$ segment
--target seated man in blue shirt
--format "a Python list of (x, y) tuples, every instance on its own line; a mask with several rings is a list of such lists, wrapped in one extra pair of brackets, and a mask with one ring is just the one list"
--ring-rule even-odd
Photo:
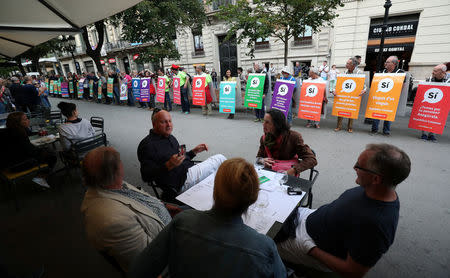
[(357, 177), (355, 182), (361, 186), (347, 190), (336, 200), (315, 210), (300, 208), (295, 216), (285, 222), (286, 226), (293, 222), (291, 226), (296, 228), (287, 231), (290, 236), (287, 240), (278, 243), (278, 249), (282, 259), (295, 264), (300, 264), (323, 271), (333, 271), (344, 277), (362, 277), (381, 257), (393, 243), (399, 217), (399, 200), (395, 190), (397, 185), (407, 178), (410, 172), (411, 164), (409, 157), (405, 152), (394, 146), (386, 144), (370, 144), (360, 155), (354, 167)]
[(174, 192), (179, 193), (183, 192), (215, 172), (226, 158), (220, 154), (215, 155), (200, 163), (195, 165), (192, 160), (198, 153), (209, 150), (207, 144), (200, 144), (188, 152), (184, 153), (180, 150), (180, 146), (177, 140), (172, 134), (173, 128), (172, 119), (170, 113), (164, 110), (154, 109), (152, 116), (152, 121), (153, 129), (151, 129), (149, 135), (144, 138), (140, 143), (138, 147), (137, 153), (141, 166), (141, 175), (143, 180), (147, 182), (154, 180), (158, 185), (173, 189)]

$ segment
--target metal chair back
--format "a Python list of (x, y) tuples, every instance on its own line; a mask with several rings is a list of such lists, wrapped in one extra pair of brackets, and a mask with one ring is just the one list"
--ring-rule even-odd
[(94, 128), (95, 129), (100, 131), (101, 129), (101, 133), (104, 133), (104, 119), (101, 117), (97, 117), (95, 116), (90, 118), (90, 122), (91, 124)]

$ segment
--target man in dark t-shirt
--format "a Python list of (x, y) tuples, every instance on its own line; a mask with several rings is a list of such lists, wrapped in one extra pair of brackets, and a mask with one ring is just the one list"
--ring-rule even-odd
[(294, 217), (295, 231), (287, 232), (293, 236), (277, 244), (281, 258), (295, 264), (302, 264), (323, 271), (334, 271), (345, 277), (363, 276), (381, 257), (393, 243), (398, 222), (400, 204), (395, 188), (409, 175), (411, 164), (408, 155), (397, 147), (387, 144), (370, 144), (360, 155), (354, 167), (357, 175), (356, 183), (360, 186), (347, 190), (334, 201), (315, 210), (300, 208)]

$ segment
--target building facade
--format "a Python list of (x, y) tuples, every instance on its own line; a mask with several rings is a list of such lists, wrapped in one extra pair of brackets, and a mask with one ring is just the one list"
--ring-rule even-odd
[[(307, 66), (319, 66), (324, 61), (328, 61), (329, 65), (336, 64), (338, 68), (343, 69), (348, 58), (355, 55), (363, 56), (361, 67), (368, 71), (375, 71), (384, 12), (384, 0), (344, 0), (344, 7), (339, 7), (337, 12), (339, 16), (334, 20), (333, 27), (323, 27), (317, 34), (307, 30), (301, 37), (292, 39), (289, 43), (288, 66), (292, 71), (295, 61)], [(427, 0), (394, 0), (390, 9), (388, 25), (385, 41), (384, 60), (391, 55), (399, 56), (400, 67), (411, 72), (416, 79), (422, 80), (429, 76), (433, 67), (438, 63), (450, 62), (450, 0)], [(209, 22), (200, 28), (192, 30), (188, 28), (178, 30), (175, 43), (181, 55), (179, 60), (165, 60), (164, 64), (167, 69), (172, 64), (182, 65), (192, 74), (196, 65), (204, 65), (209, 72), (214, 68), (221, 77), (230, 68), (234, 76), (238, 66), (246, 70), (252, 67), (252, 63), (257, 62), (268, 66), (272, 62), (278, 73), (284, 65), (284, 44), (274, 38), (262, 38), (256, 42), (253, 58), (247, 55), (246, 43), (238, 44), (225, 40), (227, 30), (225, 24), (216, 17), (219, 5), (233, 2), (233, 0), (217, 0), (210, 4), (205, 5)], [(102, 62), (106, 68), (124, 71), (150, 69), (154, 69), (152, 64), (136, 64), (138, 48), (146, 45), (126, 42), (121, 39), (120, 29), (108, 24), (105, 28), (105, 40), (102, 49)], [(74, 57), (67, 53), (59, 58), (65, 74), (68, 71), (75, 72), (96, 71), (95, 63), (85, 54), (84, 43), (81, 35), (77, 35)], [(95, 46), (98, 42), (97, 33), (89, 29), (88, 34), (91, 45)]]

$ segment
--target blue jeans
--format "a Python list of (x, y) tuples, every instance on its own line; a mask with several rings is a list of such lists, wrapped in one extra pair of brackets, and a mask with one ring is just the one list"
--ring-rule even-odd
[(113, 88), (113, 92), (115, 100), (115, 103), (119, 105), (120, 105), (121, 101), (120, 100), (120, 92), (119, 87), (114, 86)]
[(292, 110), (292, 103), (291, 105), (290, 103), (288, 112), (287, 116), (287, 120), (288, 124), (291, 124), (292, 122), (292, 113), (293, 115)]
[[(390, 134), (390, 130), (391, 122), (389, 121), (384, 121), (383, 126), (383, 134)], [(376, 119), (373, 119), (372, 126), (372, 132), (378, 132), (378, 131), (380, 120)]]
[(190, 106), (189, 102), (188, 91), (186, 87), (185, 89), (183, 85), (180, 89), (181, 99), (182, 111), (185, 112), (190, 112)]
[(255, 109), (255, 114), (257, 119), (263, 119), (265, 114), (265, 99), (263, 96), (262, 101), (261, 109)]
[(169, 108), (169, 110), (172, 110), (172, 105), (170, 97), (170, 93), (169, 92), (165, 92), (165, 98), (164, 105), (164, 109), (167, 109), (167, 104)]
[(130, 106), (134, 106), (134, 97), (131, 86), (129, 89), (128, 87), (128, 93), (127, 91), (128, 97), (128, 105)]
[(155, 100), (155, 96), (157, 95), (153, 94), (150, 94), (150, 98), (149, 105), (150, 108), (154, 108), (156, 107)]
[[(6, 105), (2, 102), (0, 102), (0, 114), (2, 114), (6, 113)], [(6, 120), (0, 120), (0, 125), (2, 125), (6, 123)]]

